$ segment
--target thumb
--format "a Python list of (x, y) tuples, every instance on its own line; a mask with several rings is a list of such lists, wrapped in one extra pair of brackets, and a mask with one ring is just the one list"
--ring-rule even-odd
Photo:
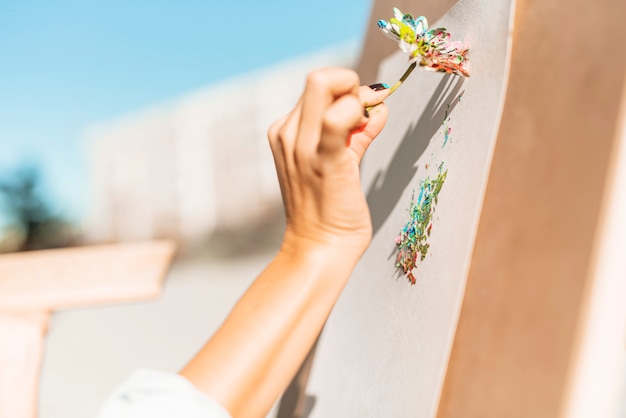
[(355, 153), (359, 162), (370, 144), (380, 133), (383, 129), (387, 121), (388, 115), (388, 108), (384, 103), (380, 103), (372, 108), (369, 112), (369, 120), (362, 126), (352, 131), (349, 144), (350, 149)]

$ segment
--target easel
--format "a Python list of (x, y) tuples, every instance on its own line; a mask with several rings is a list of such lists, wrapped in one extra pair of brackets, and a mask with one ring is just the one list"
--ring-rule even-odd
[(0, 418), (32, 418), (36, 416), (39, 378), (42, 357), (45, 346), (45, 336), (50, 316), (55, 310), (100, 304), (135, 301), (157, 297), (160, 293), (162, 282), (174, 252), (174, 243), (167, 241), (154, 241), (141, 243), (108, 245), (8, 254), (0, 256)]
[[(619, 363), (624, 362), (624, 309), (614, 303), (614, 299), (598, 293), (599, 286), (610, 288), (614, 295), (626, 296), (626, 266), (622, 260), (620, 270), (605, 271), (619, 246), (623, 254), (626, 230), (612, 212), (623, 205), (625, 152), (626, 94), (626, 48), (614, 49), (610, 42), (593, 40), (582, 32), (566, 30), (576, 20), (589, 29), (601, 27), (604, 39), (626, 39), (626, 27), (620, 20), (626, 13), (625, 2), (603, 0), (594, 3), (592, 12), (582, 0), (517, 1), (508, 88), (459, 321), (437, 417), (609, 417), (621, 381)], [(583, 352), (599, 325), (589, 322), (599, 311), (607, 310), (615, 314), (605, 325), (616, 339), (592, 354)], [(597, 66), (593, 59), (580, 58), (579, 51), (594, 48), (594, 55), (611, 54), (613, 65)], [(580, 372), (591, 363), (595, 369), (593, 376)], [(621, 236), (608, 245), (617, 228), (621, 228)]]
[[(620, 41), (626, 38), (626, 2), (602, 0), (591, 5), (582, 1), (524, 0), (515, 2), (513, 45), (506, 97), (457, 329), (436, 413), (436, 417), (606, 417), (614, 410), (625, 357), (625, 322), (626, 268), (624, 252), (626, 245), (625, 203), (626, 167), (626, 51)], [(393, 6), (427, 15), (434, 22), (457, 2), (375, 1), (368, 28), (375, 28), (376, 19), (387, 16)], [(381, 59), (394, 50), (395, 45), (378, 46), (376, 29), (369, 29), (359, 70), (365, 85), (373, 81)], [(281, 405), (281, 418), (303, 417), (306, 381), (313, 360), (309, 357), (291, 387)]]

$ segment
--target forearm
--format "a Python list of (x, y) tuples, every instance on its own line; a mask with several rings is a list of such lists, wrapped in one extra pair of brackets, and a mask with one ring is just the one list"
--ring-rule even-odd
[[(295, 374), (317, 337), (359, 258), (370, 242), (372, 232), (370, 215), (359, 177), (359, 164), (365, 150), (382, 129), (387, 119), (387, 110), (382, 102), (389, 92), (359, 86), (358, 74), (347, 69), (323, 69), (309, 74), (304, 93), (293, 111), (273, 124), (267, 133), (276, 166), (287, 220), (287, 230), (281, 251), (240, 300), (220, 329), (181, 373), (198, 388), (220, 403), (236, 418), (264, 416)], [(364, 115), (364, 106), (374, 109)]]
[(276, 257), (242, 297), (220, 329), (181, 373), (197, 387), (227, 408), (234, 417), (257, 417), (266, 413), (294, 375), (320, 332), (333, 306), (346, 283), (358, 257), (347, 256), (331, 246), (307, 245), (284, 246)]

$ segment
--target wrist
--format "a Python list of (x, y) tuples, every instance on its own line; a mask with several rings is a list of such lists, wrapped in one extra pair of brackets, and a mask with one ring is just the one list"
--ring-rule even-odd
[(285, 234), (279, 253), (278, 257), (287, 260), (291, 263), (305, 265), (313, 271), (332, 273), (334, 280), (341, 278), (348, 279), (361, 256), (364, 251), (363, 247), (357, 245), (349, 240), (333, 237), (325, 238), (315, 237), (311, 237), (293, 233), (288, 229)]
[(304, 251), (325, 254), (327, 256), (340, 258), (344, 259), (348, 262), (356, 263), (360, 258), (368, 247), (372, 237), (371, 229), (361, 228), (350, 229), (346, 227), (340, 228), (325, 227), (321, 225), (312, 226), (288, 221), (284, 235), (281, 248), (300, 253)]

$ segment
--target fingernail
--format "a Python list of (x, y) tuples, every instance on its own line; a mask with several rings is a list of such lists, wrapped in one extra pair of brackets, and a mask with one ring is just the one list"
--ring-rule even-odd
[(370, 116), (369, 112), (367, 108), (364, 108), (363, 112), (363, 116), (367, 118), (371, 117)]
[(377, 83), (369, 86), (369, 88), (370, 88), (375, 91), (381, 91), (379, 90), (389, 89), (390, 87), (388, 84), (384, 83)]

